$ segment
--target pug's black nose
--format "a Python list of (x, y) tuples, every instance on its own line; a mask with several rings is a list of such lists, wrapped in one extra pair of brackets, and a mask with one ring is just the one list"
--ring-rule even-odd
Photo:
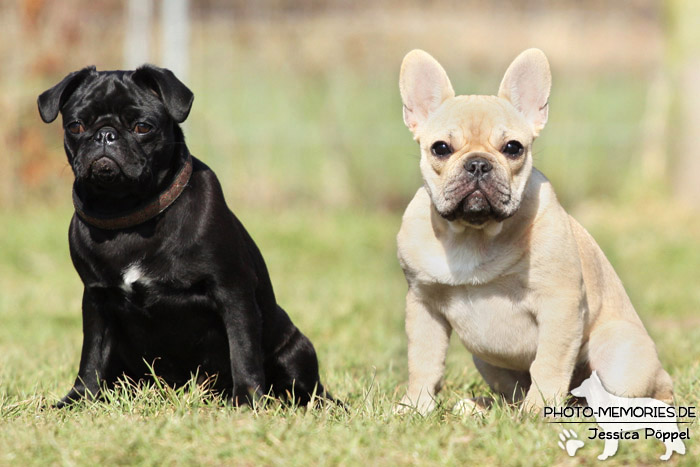
[(465, 164), (465, 170), (470, 174), (478, 178), (482, 176), (492, 170), (492, 164), (485, 159), (478, 157), (469, 160)]
[(93, 176), (102, 181), (106, 182), (111, 181), (115, 179), (119, 173), (119, 168), (117, 164), (111, 159), (107, 157), (102, 157), (94, 161), (91, 165), (91, 172)]
[(97, 132), (94, 136), (94, 140), (99, 144), (110, 144), (114, 142), (114, 141), (118, 139), (118, 132), (113, 128), (108, 126), (100, 129)]

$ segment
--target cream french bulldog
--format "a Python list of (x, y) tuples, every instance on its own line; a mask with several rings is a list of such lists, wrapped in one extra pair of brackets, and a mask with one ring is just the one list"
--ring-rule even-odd
[[(424, 183), (406, 209), (398, 237), (398, 256), (408, 282), (406, 305), (409, 383), (398, 411), (416, 410), (423, 415), (433, 409), (442, 381), (449, 339), (453, 329), (473, 356), (475, 366), (494, 392), (513, 402), (523, 400), (522, 408), (538, 410), (547, 404), (561, 402), (571, 389), (596, 370), (608, 392), (627, 397), (652, 397), (670, 403), (673, 395), (671, 378), (662, 367), (655, 348), (613, 268), (590, 234), (560, 206), (549, 180), (533, 166), (532, 145), (547, 122), (551, 77), (548, 61), (542, 51), (530, 48), (519, 55), (506, 71), (497, 96), (466, 95), (457, 97), (443, 68), (432, 56), (418, 49), (407, 54), (401, 67), (400, 82), (404, 121), (421, 147), (420, 167)], [(465, 399), (459, 406), (478, 408), (473, 400)]]

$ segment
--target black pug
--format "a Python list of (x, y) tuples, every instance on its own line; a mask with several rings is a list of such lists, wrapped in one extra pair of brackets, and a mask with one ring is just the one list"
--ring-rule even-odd
[(212, 389), (238, 404), (249, 403), (266, 394), (307, 405), (313, 393), (327, 397), (319, 378), (316, 350), (276, 301), (264, 259), (246, 230), (226, 205), (220, 184), (214, 172), (189, 153), (179, 124), (189, 116), (194, 94), (168, 70), (146, 64), (134, 71), (96, 71), (94, 66), (74, 72), (37, 98), (42, 121), (50, 124), (61, 112), (65, 131), (64, 147), (75, 176), (73, 195), (75, 210), (69, 229), (70, 256), (84, 285), (82, 308), (84, 338), (77, 380), (68, 394), (56, 406), (62, 407), (84, 397), (96, 397), (123, 375), (137, 382), (150, 373), (149, 364), (168, 385), (183, 385), (195, 374), (212, 382)]

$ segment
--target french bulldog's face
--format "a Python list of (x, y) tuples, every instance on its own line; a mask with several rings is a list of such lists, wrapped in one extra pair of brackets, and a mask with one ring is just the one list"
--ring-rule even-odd
[(183, 139), (177, 124), (187, 118), (194, 96), (170, 71), (152, 66), (145, 66), (133, 71), (119, 71), (97, 72), (94, 68), (87, 68), (71, 74), (58, 84), (40, 95), (38, 101), (40, 114), (45, 122), (52, 122), (61, 112), (65, 133), (64, 144), (67, 156), (76, 178), (76, 184), (82, 188), (86, 196), (120, 198), (134, 194), (145, 196), (150, 195), (175, 162), (176, 142)]
[(503, 80), (498, 96), (455, 96), (448, 78), (441, 66), (427, 53), (415, 49), (405, 57), (401, 71), (400, 86), (404, 107), (404, 120), (420, 145), (421, 151), (420, 167), (426, 188), (438, 213), (447, 220), (481, 229), (488, 221), (499, 222), (513, 215), (520, 205), (521, 198), (532, 169), (532, 143), (547, 120), (547, 106), (551, 79), (547, 61), (541, 51), (531, 49), (522, 53), (510, 66)]

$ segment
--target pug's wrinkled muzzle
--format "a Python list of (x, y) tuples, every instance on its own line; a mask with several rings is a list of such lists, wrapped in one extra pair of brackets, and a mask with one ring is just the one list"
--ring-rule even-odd
[(109, 185), (118, 181), (122, 172), (118, 164), (111, 158), (104, 156), (92, 162), (90, 166), (90, 178), (92, 179), (97, 183), (103, 185)]

